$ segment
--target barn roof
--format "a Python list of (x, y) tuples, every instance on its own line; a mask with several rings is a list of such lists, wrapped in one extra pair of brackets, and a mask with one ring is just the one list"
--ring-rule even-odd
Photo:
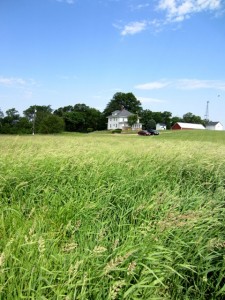
[(205, 129), (205, 128), (202, 124), (186, 123), (180, 122), (175, 123), (178, 124), (181, 128), (192, 129)]

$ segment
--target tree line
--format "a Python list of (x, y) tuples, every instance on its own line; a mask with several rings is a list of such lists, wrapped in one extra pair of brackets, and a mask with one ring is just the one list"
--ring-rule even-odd
[[(5, 134), (28, 134), (41, 133), (48, 134), (59, 133), (64, 131), (73, 132), (89, 132), (98, 130), (105, 130), (107, 127), (107, 117), (111, 115), (113, 111), (125, 108), (136, 116), (140, 117), (144, 129), (155, 128), (157, 123), (164, 123), (169, 130), (172, 125), (178, 122), (196, 123), (205, 125), (205, 121), (199, 116), (194, 115), (190, 112), (184, 114), (182, 118), (176, 116), (172, 116), (172, 113), (167, 111), (161, 112), (154, 112), (148, 109), (143, 109), (139, 100), (131, 93), (127, 93), (117, 92), (108, 103), (102, 112), (85, 104), (78, 104), (61, 107), (55, 110), (52, 109), (50, 105), (45, 106), (33, 105), (23, 111), (23, 115), (22, 117), (15, 108), (8, 109), (4, 114), (0, 108), (0, 133)], [(133, 118), (134, 123), (135, 118)]]

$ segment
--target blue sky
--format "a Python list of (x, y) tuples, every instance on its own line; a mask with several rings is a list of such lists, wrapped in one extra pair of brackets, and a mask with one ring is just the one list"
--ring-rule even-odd
[(191, 112), (203, 118), (206, 112), (206, 104), (209, 100), (209, 118), (214, 121), (221, 121), (225, 127), (225, 1), (221, 0), (0, 0), (0, 107), (3, 112), (14, 107), (21, 113), (31, 105), (50, 105), (53, 109), (82, 102), (102, 111), (116, 92), (132, 92), (142, 103), (143, 108), (155, 111), (170, 111), (175, 116), (181, 116), (185, 113)]

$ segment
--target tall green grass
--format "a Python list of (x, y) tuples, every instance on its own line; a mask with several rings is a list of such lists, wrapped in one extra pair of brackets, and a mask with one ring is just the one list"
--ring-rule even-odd
[(223, 132), (212, 134), (196, 132), (172, 133), (168, 132), (156, 137), (146, 137), (118, 135), (79, 135), (15, 137), (7, 136), (0, 136), (0, 271), (0, 299), (191, 299), (225, 299), (225, 218), (225, 149)]

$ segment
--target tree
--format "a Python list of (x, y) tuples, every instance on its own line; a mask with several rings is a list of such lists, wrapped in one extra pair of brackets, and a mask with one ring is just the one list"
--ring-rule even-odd
[(31, 133), (31, 125), (29, 121), (24, 117), (20, 117), (19, 113), (18, 112), (15, 108), (13, 108), (6, 111), (6, 116), (0, 120), (1, 125), (0, 126), (0, 131), (1, 133), (10, 134), (18, 134)]
[(150, 119), (146, 125), (145, 129), (146, 128), (148, 130), (152, 129), (156, 129), (156, 123), (154, 119)]
[(24, 116), (31, 122), (34, 127), (35, 132), (39, 132), (40, 126), (41, 123), (43, 119), (49, 115), (51, 115), (53, 110), (52, 110), (50, 105), (44, 106), (35, 105), (31, 106), (23, 112)]
[(140, 113), (142, 111), (141, 102), (138, 100), (136, 98), (132, 93), (125, 93), (119, 92), (115, 94), (114, 95), (113, 97), (107, 105), (103, 112), (103, 113), (105, 116), (106, 117), (110, 115), (111, 115), (112, 112), (116, 110), (121, 110), (119, 109), (124, 108), (126, 109), (130, 112), (136, 114), (136, 113)]
[(162, 114), (159, 112), (153, 112), (150, 110), (143, 110), (141, 113), (141, 122), (144, 128), (148, 130), (149, 129), (155, 129), (156, 127), (156, 123), (158, 123), (162, 121)]
[(138, 118), (137, 114), (133, 114), (133, 115), (128, 116), (128, 125), (132, 127), (133, 125), (137, 123)]
[(31, 106), (23, 112), (24, 116), (30, 121), (33, 121), (34, 116), (35, 118), (36, 126), (40, 123), (42, 119), (48, 115), (52, 114), (52, 110), (53, 111), (50, 106), (51, 105), (45, 106), (34, 105), (32, 106)]
[(165, 112), (162, 112), (162, 116), (163, 122), (164, 123), (166, 124), (166, 128), (169, 129), (171, 128), (171, 123), (172, 113), (167, 111), (163, 111)]
[(142, 125), (144, 126), (142, 127), (146, 129), (148, 127), (147, 125), (150, 119), (151, 121), (153, 114), (154, 113), (150, 110), (146, 109), (147, 110), (143, 110), (140, 115)]
[(70, 106), (61, 107), (54, 111), (54, 114), (59, 115), (57, 116), (63, 117), (65, 113), (72, 112), (74, 108), (72, 105), (68, 105)]
[(60, 133), (60, 132), (64, 131), (65, 124), (63, 118), (60, 117), (56, 115), (50, 114), (46, 116), (45, 116), (42, 120), (39, 126), (39, 133), (50, 134), (56, 133)]
[(189, 112), (183, 115), (183, 121), (187, 123), (203, 124), (204, 124), (204, 120), (202, 120), (200, 116), (194, 115), (193, 113)]
[(0, 129), (1, 131), (2, 123), (2, 122), (4, 118), (4, 114), (0, 108)]
[(2, 133), (16, 133), (16, 125), (19, 121), (20, 116), (18, 112), (15, 108), (11, 108), (6, 111), (6, 115), (2, 120), (2, 130), (1, 128)]
[(182, 118), (175, 116), (171, 118), (171, 127), (178, 122), (182, 122), (184, 120)]
[(18, 120), (19, 119), (19, 115), (18, 111), (14, 108), (10, 108), (12, 109), (8, 109), (6, 112), (7, 117), (12, 118), (10, 119), (16, 120), (17, 119)]
[(18, 121), (14, 127), (15, 132), (13, 133), (22, 134), (31, 134), (32, 132), (32, 126), (28, 119), (25, 117), (20, 117)]
[(55, 113), (53, 114), (63, 117), (63, 118), (65, 122), (65, 129), (66, 131), (70, 131), (87, 132), (87, 128), (92, 128), (94, 130), (100, 130), (105, 128), (105, 117), (103, 120), (103, 115), (101, 112), (94, 108), (92, 108), (82, 103), (78, 103), (73, 106), (70, 106), (62, 107), (53, 112)]
[(0, 108), (0, 119), (3, 119), (4, 118), (4, 114)]
[(19, 120), (20, 116), (18, 112), (15, 108), (10, 108), (12, 109), (8, 109), (6, 112), (6, 118), (5, 116), (4, 121), (5, 125), (7, 122), (10, 126), (14, 126)]
[(63, 115), (63, 116), (65, 123), (65, 127), (66, 131), (70, 131), (71, 132), (76, 131), (80, 131), (80, 132), (84, 131), (85, 125), (85, 117), (83, 113), (82, 112), (72, 111), (73, 112), (68, 112)]
[(161, 112), (153, 112), (152, 117), (152, 119), (154, 119), (156, 123), (161, 123), (165, 120), (163, 120), (163, 116)]

